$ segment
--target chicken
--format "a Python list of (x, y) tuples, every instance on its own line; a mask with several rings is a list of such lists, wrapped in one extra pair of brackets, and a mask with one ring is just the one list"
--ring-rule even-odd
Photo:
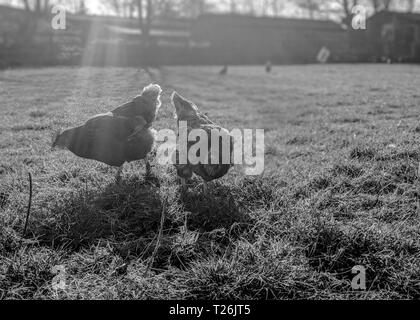
[(229, 66), (225, 65), (223, 67), (219, 72), (220, 75), (226, 75), (228, 72), (228, 67)]
[(272, 69), (272, 65), (271, 61), (267, 61), (266, 65), (265, 66), (266, 73), (271, 73)]
[[(205, 115), (199, 112), (197, 107), (195, 104), (179, 95), (178, 93), (174, 92), (172, 96), (172, 102), (176, 110), (176, 114), (178, 122), (183, 121), (187, 122), (187, 130), (188, 134), (192, 129), (201, 129), (207, 132), (208, 142), (208, 156), (209, 160), (208, 164), (204, 164), (200, 163), (196, 164), (191, 164), (187, 159), (187, 164), (179, 164), (179, 145), (175, 154), (175, 165), (178, 175), (181, 179), (183, 185), (185, 185), (186, 180), (190, 179), (194, 173), (199, 176), (204, 180), (204, 186), (207, 190), (207, 182), (209, 182), (222, 177), (227, 174), (232, 165), (233, 146), (234, 138), (227, 133), (228, 131), (213, 122)], [(212, 164), (211, 159), (211, 131), (214, 129), (223, 131), (229, 135), (230, 138), (230, 155), (229, 153), (230, 164), (223, 164), (223, 141), (221, 137), (219, 137), (219, 164)], [(187, 150), (197, 142), (189, 142), (187, 146)]]
[(150, 174), (150, 165), (147, 159), (147, 155), (152, 151), (155, 140), (155, 136), (154, 131), (151, 126), (155, 120), (161, 104), (160, 98), (162, 91), (159, 85), (148, 85), (143, 91), (141, 95), (136, 97), (130, 102), (124, 104), (111, 112), (94, 116), (83, 125), (57, 134), (53, 142), (52, 148), (67, 149), (79, 157), (98, 161), (114, 167), (119, 167), (117, 178), (118, 182), (124, 163), (145, 159), (146, 163), (146, 173)]

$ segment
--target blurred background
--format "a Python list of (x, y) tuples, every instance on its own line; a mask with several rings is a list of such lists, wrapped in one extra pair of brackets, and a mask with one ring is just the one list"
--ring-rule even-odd
[[(0, 0), (0, 68), (34, 65), (147, 66), (170, 65), (263, 64), (269, 61), (275, 64), (295, 64), (319, 62), (420, 62), (420, 0), (212, 0), (81, 0), (65, 1), (43, 0)], [(51, 23), (55, 15), (52, 9), (56, 4), (66, 9), (66, 29), (54, 30)], [(366, 29), (353, 29), (352, 24), (356, 4), (366, 9)]]

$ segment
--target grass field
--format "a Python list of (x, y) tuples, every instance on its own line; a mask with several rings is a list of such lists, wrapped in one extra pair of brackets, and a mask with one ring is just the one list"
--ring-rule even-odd
[[(169, 96), (174, 89), (192, 100), (215, 121), (228, 128), (265, 128), (266, 151), (264, 175), (246, 178), (237, 167), (203, 194), (200, 179), (195, 179), (187, 191), (181, 191), (173, 168), (154, 166), (152, 178), (144, 179), (145, 168), (141, 162), (126, 165), (120, 186), (114, 183), (115, 170), (99, 163), (80, 159), (68, 152), (52, 152), (49, 146), (53, 130), (81, 124), (92, 115), (109, 110), (135, 96), (149, 81), (147, 75), (134, 69), (56, 68), (1, 71), (0, 79), (0, 298), (11, 299), (221, 299), (420, 299), (420, 180), (419, 173), (420, 151), (420, 66), (401, 65), (277, 66), (269, 76), (261, 67), (232, 67), (226, 77), (217, 76), (218, 67), (170, 67), (153, 70), (154, 76), (164, 89), (163, 105), (155, 129), (176, 128)], [(32, 209), (27, 236), (20, 242), (28, 200), (28, 170), (33, 174), (34, 187)], [(352, 268), (357, 265), (366, 267), (367, 291), (354, 291), (351, 286)], [(154, 259), (151, 272), (145, 273), (155, 245), (162, 211), (167, 215), (161, 245)], [(53, 290), (52, 283), (58, 279), (51, 271), (54, 266), (65, 267), (65, 289)]]

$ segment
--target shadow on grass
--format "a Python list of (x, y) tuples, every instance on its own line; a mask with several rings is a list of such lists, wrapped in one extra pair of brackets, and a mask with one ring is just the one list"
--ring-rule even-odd
[(235, 194), (229, 187), (213, 182), (209, 187), (207, 193), (199, 186), (199, 191), (193, 190), (185, 190), (181, 195), (181, 201), (185, 210), (188, 214), (188, 225), (190, 229), (197, 230), (204, 232), (209, 232), (213, 230), (222, 228), (227, 229), (231, 228), (233, 224), (242, 223), (246, 223), (248, 219), (246, 218), (235, 199)]
[(89, 246), (102, 239), (111, 239), (115, 241), (126, 241), (133, 238), (146, 236), (158, 228), (162, 207), (159, 195), (159, 183), (153, 179), (146, 179), (134, 178), (122, 181), (118, 184), (112, 183), (99, 190), (93, 191), (86, 189), (64, 194), (61, 198), (51, 202), (43, 217), (37, 219), (32, 232), (44, 245), (63, 246), (76, 250), (83, 246)]
[[(146, 258), (150, 257), (156, 244), (163, 207), (162, 202), (162, 193), (159, 180), (153, 177), (145, 179), (139, 177), (123, 181), (119, 184), (112, 183), (95, 191), (90, 191), (88, 187), (82, 191), (73, 191), (60, 196), (47, 207), (43, 216), (36, 218), (31, 230), (34, 236), (38, 238), (41, 244), (48, 247), (63, 247), (71, 251), (78, 251), (83, 248), (88, 248), (103, 241), (112, 247), (115, 253), (124, 258), (135, 257)], [(248, 221), (234, 200), (234, 195), (227, 186), (214, 184), (209, 193), (204, 193), (199, 187), (181, 192), (176, 186), (170, 187), (167, 192), (174, 192), (173, 198), (175, 203), (169, 205), (164, 228), (164, 233), (154, 265), (155, 268), (164, 268), (169, 265), (181, 268), (209, 251), (220, 247), (221, 251), (229, 245), (231, 238), (240, 233), (241, 225)], [(183, 228), (186, 216), (188, 228)]]

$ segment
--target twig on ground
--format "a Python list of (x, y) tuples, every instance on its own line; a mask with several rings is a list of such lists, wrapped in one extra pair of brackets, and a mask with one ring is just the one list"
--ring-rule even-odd
[[(417, 175), (417, 188), (420, 188), (420, 162), (419, 165)], [(418, 199), (417, 200), (417, 214), (420, 218), (420, 198), (417, 194)]]
[(27, 229), (30, 215), (32, 199), (33, 191), (32, 176), (30, 172), (28, 172), (29, 184), (29, 197), (27, 211), (25, 223), (24, 228), (22, 234), (22, 238), (24, 238), (26, 234)]
[(166, 206), (164, 202), (162, 209), (160, 225), (155, 247), (151, 257), (149, 261), (146, 269), (145, 274), (146, 275), (148, 274), (152, 266), (158, 251), (163, 234), (164, 223), (166, 218)]

